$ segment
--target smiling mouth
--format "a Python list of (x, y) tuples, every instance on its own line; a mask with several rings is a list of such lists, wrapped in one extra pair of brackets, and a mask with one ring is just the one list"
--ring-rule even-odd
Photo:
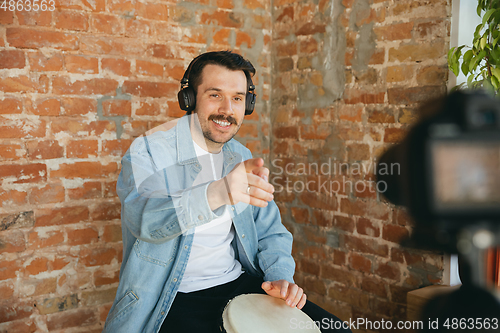
[(214, 119), (212, 121), (218, 125), (222, 127), (227, 127), (231, 125), (231, 123), (227, 121), (222, 120), (218, 120)]

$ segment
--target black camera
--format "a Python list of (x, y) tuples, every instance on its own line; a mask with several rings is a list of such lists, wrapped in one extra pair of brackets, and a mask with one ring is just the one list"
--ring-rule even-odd
[(466, 228), (480, 226), (497, 235), (500, 224), (500, 100), (487, 94), (476, 91), (457, 91), (442, 99), (431, 102), (421, 108), (421, 119), (409, 132), (403, 142), (390, 148), (380, 159), (378, 169), (392, 170), (397, 172), (378, 174), (378, 180), (387, 183), (385, 197), (394, 204), (406, 206), (416, 222), (414, 241), (419, 247), (442, 250), (451, 253), (457, 253), (458, 234)]

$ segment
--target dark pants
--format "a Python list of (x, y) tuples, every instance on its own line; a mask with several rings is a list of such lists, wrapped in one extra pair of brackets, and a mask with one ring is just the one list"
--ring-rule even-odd
[[(238, 279), (229, 283), (198, 291), (189, 293), (177, 293), (171, 308), (161, 328), (160, 333), (220, 333), (222, 324), (222, 314), (225, 307), (229, 300), (239, 295), (251, 293), (265, 294), (265, 291), (260, 287), (264, 279), (243, 273)], [(308, 300), (302, 310), (305, 313), (314, 321), (321, 324), (320, 328), (322, 332), (352, 332), (348, 329), (335, 330), (334, 327), (340, 327), (341, 320)], [(320, 323), (328, 323), (324, 325)]]

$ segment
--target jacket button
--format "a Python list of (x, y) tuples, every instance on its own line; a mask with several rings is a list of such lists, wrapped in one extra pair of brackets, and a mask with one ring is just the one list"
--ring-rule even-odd
[(242, 234), (242, 238), (245, 238), (245, 234)]
[(186, 244), (184, 247), (187, 251), (188, 247)]
[(233, 207), (231, 207), (231, 210), (234, 211), (236, 209)]
[(161, 315), (165, 315), (165, 312), (163, 311), (162, 310)]
[(175, 278), (174, 277), (173, 282), (177, 282), (177, 278)]
[(199, 220), (203, 220), (205, 218), (201, 215), (199, 215), (198, 218)]

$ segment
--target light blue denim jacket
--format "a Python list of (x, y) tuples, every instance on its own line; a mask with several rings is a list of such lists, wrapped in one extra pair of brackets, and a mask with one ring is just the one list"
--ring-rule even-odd
[[(122, 204), (123, 261), (120, 272), (120, 280), (115, 299), (107, 318), (104, 332), (149, 333), (158, 332), (171, 306), (185, 271), (193, 240), (193, 228), (209, 222), (222, 212), (210, 210), (207, 198), (207, 183), (192, 188), (193, 182), (201, 169), (194, 147), (189, 127), (190, 116), (183, 116), (176, 126), (166, 131), (158, 131), (148, 136), (136, 138), (122, 160), (122, 168), (116, 188)], [(281, 218), (276, 203), (272, 200), (266, 208), (260, 208), (242, 203), (231, 206), (230, 210), (236, 233), (233, 245), (238, 260), (249, 274), (262, 276), (267, 281), (283, 279), (293, 282), (295, 263), (291, 255), (292, 236), (281, 223)], [(223, 176), (230, 172), (237, 163), (252, 157), (250, 151), (235, 140), (231, 140), (223, 146), (224, 161)]]

